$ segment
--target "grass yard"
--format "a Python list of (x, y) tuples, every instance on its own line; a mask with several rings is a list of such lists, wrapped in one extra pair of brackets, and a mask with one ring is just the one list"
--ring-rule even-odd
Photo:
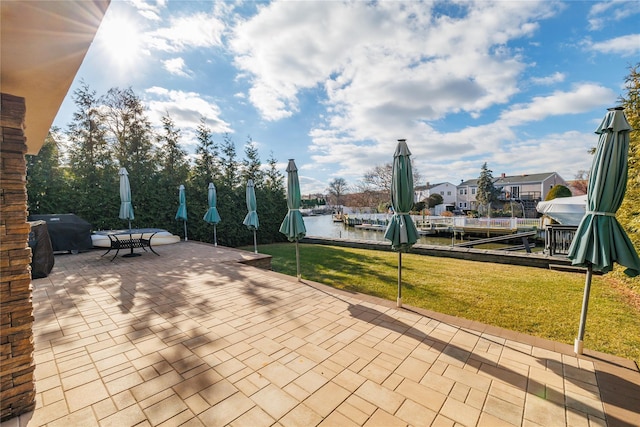
[[(572, 345), (578, 329), (585, 278), (584, 274), (553, 271), (536, 268), (469, 261), (409, 254), (402, 255), (402, 297), (405, 304), (473, 320)], [(394, 301), (397, 295), (397, 253), (317, 245), (301, 245), (300, 252), (302, 277), (338, 288), (372, 295)], [(585, 349), (591, 349), (623, 357), (640, 363), (640, 310), (632, 304), (631, 296), (607, 276), (593, 276), (584, 343)], [(275, 271), (294, 276), (296, 272), (294, 243), (260, 245), (259, 252), (272, 255), (272, 266)]]

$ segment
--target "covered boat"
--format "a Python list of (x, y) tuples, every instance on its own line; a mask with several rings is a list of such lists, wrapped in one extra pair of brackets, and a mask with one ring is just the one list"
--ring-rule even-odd
[(559, 223), (563, 225), (579, 225), (582, 218), (585, 215), (587, 203), (587, 195), (581, 195), (579, 196), (558, 198), (548, 201), (542, 201), (537, 204), (536, 209), (539, 213), (546, 215)]

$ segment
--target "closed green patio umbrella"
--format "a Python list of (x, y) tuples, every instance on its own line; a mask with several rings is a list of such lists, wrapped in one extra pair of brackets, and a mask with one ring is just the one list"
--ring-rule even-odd
[(257, 205), (255, 193), (254, 183), (252, 179), (249, 179), (247, 183), (246, 192), (246, 201), (248, 212), (244, 219), (243, 224), (253, 231), (254, 241), (254, 252), (258, 254), (257, 248), (257, 244), (256, 231), (259, 227), (259, 221), (257, 213)]
[(182, 219), (183, 221), (184, 229), (185, 241), (188, 241), (187, 230), (187, 211), (186, 202), (185, 189), (184, 185), (179, 185), (179, 206), (175, 216), (176, 220)]
[[(132, 205), (132, 202), (130, 185), (126, 168), (122, 167), (119, 171), (120, 181), (120, 192), (121, 204), (119, 214), (119, 219), (127, 219), (130, 233), (131, 233), (131, 222), (134, 218), (134, 213)], [(133, 246), (129, 253), (122, 256), (125, 257), (134, 257), (141, 255), (133, 252)]]
[(631, 129), (622, 107), (609, 109), (595, 133), (599, 135), (599, 138), (590, 173), (587, 194), (587, 210), (577, 230), (568, 255), (574, 265), (587, 267), (587, 273), (578, 336), (575, 340), (574, 347), (575, 353), (582, 354), (583, 344), (590, 289), (593, 271), (606, 273), (612, 270), (613, 263), (616, 262), (626, 267), (625, 273), (632, 277), (640, 274), (640, 260), (631, 241), (617, 220), (615, 214), (623, 201), (627, 185), (628, 167), (627, 161), (629, 146), (629, 133)]
[(217, 201), (215, 185), (213, 183), (209, 183), (208, 190), (208, 204), (209, 208), (205, 214), (203, 218), (207, 223), (214, 225), (214, 246), (217, 246), (217, 240), (216, 227), (217, 223), (219, 223), (221, 219), (218, 212), (217, 207)]
[(402, 252), (406, 252), (417, 242), (418, 236), (418, 231), (409, 213), (413, 205), (414, 196), (413, 175), (410, 157), (411, 154), (404, 139), (400, 139), (395, 152), (392, 170), (391, 200), (394, 213), (386, 230), (384, 238), (391, 241), (392, 249), (398, 252), (398, 284), (397, 307), (402, 307), (401, 281), (402, 261)]
[(121, 202), (119, 214), (119, 219), (128, 219), (128, 226), (131, 230), (131, 222), (134, 218), (134, 213), (132, 205), (131, 192), (127, 169), (123, 167), (119, 169), (120, 185), (120, 194)]
[(287, 200), (288, 212), (281, 224), (279, 231), (288, 237), (288, 241), (294, 241), (296, 246), (296, 258), (297, 276), (299, 282), (301, 279), (298, 241), (306, 235), (306, 229), (302, 215), (300, 211), (301, 199), (300, 189), (297, 168), (293, 159), (289, 159), (288, 165), (286, 169), (288, 174), (287, 181)]

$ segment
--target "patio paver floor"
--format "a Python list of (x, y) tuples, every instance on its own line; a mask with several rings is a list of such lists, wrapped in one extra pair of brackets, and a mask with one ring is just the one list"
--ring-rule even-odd
[(608, 426), (640, 425), (640, 374), (633, 362), (591, 351), (577, 358), (569, 345), (547, 341), (462, 319), (408, 307), (398, 310), (392, 302), (341, 291), (239, 263), (256, 258), (256, 254), (194, 242), (157, 247), (160, 257), (145, 252), (141, 257), (110, 260), (97, 250), (75, 255), (56, 255), (56, 264), (49, 277), (33, 281), (37, 410), (2, 423), (2, 427), (25, 426), (225, 426), (349, 426)]

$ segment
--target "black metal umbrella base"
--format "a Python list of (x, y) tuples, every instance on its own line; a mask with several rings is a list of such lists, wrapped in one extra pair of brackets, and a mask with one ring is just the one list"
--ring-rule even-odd
[(121, 256), (124, 257), (128, 257), (126, 258), (133, 257), (137, 257), (143, 255), (139, 253), (129, 253)]

